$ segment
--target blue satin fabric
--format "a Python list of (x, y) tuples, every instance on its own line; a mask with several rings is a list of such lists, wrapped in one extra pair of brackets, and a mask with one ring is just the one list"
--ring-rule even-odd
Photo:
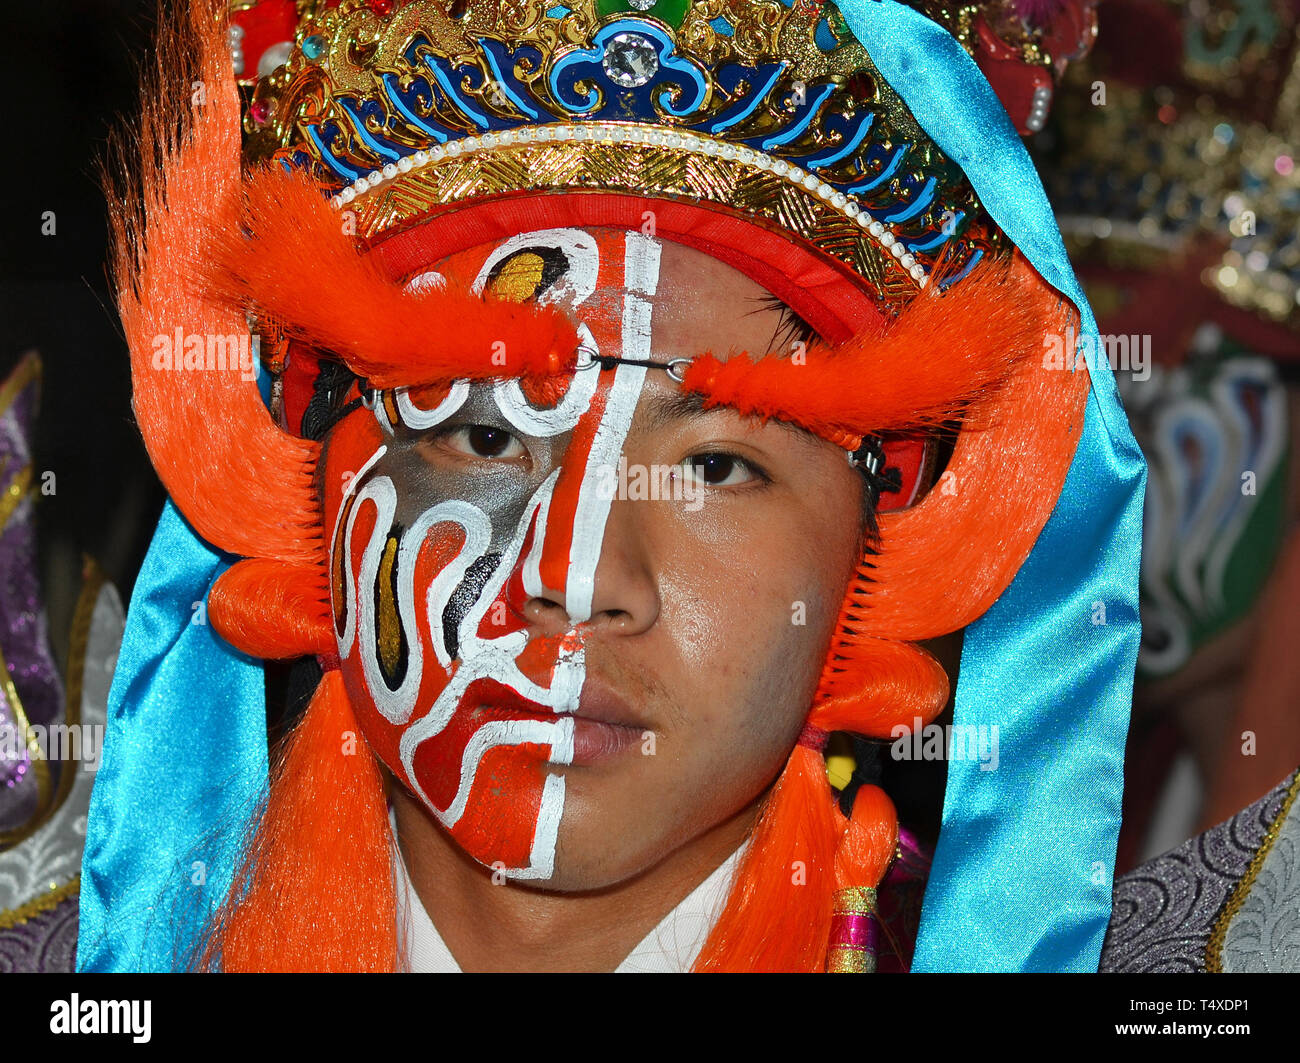
[(229, 562), (200, 541), (169, 500), (166, 505), (132, 595), (123, 642), (110, 692), (105, 740), (91, 798), (82, 868), (77, 966), (79, 971), (165, 971), (185, 966), (192, 954), (207, 916), (228, 892), (249, 818), (264, 788), (267, 772), (264, 674), (261, 664), (231, 648), (206, 622), (207, 591)]
[[(1095, 971), (1108, 919), (1123, 785), (1123, 756), (1139, 640), (1138, 585), (1145, 464), (1128, 426), (1110, 368), (1101, 358), (1094, 368), (1083, 433), (1060, 500), (1025, 565), (995, 605), (965, 632), (953, 723), (999, 727), (999, 767), (987, 772), (973, 759), (950, 762), (940, 837), (925, 898), (913, 966), (916, 971)], [(838, 7), (879, 70), (941, 149), (961, 165), (988, 211), (1049, 284), (1068, 297), (1081, 312), (1081, 333), (1096, 334), (1096, 322), (1071, 269), (1049, 204), (1028, 154), (999, 101), (978, 67), (947, 32), (912, 9), (890, 0), (839, 0)]]

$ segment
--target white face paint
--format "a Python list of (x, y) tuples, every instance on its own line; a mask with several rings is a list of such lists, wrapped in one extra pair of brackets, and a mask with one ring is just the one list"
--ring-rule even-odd
[[(517, 379), (475, 389), (461, 380), (427, 411), (403, 390), (379, 398), (369, 436), (377, 445), (342, 495), (332, 526), (336, 629), (344, 676), (368, 739), (386, 763), (473, 857), (520, 879), (550, 878), (564, 805), (565, 776), (554, 769), (574, 762), (575, 712), (586, 676), (580, 624), (591, 619), (595, 576), (612, 499), (601, 487), (618, 465), (647, 370), (627, 363), (605, 371), (589, 364), (602, 348), (624, 359), (652, 358), (651, 319), (660, 261), (659, 242), (636, 232), (599, 237), (577, 229), (554, 229), (516, 236), (493, 249), (478, 269), (474, 290), (481, 292), (512, 260), (543, 261), (552, 273), (538, 301), (561, 303), (578, 315), (598, 285), (625, 290), (618, 335), (602, 335), (599, 323), (580, 323), (581, 363), (562, 399), (547, 409), (532, 403)], [(473, 426), (483, 416), (502, 431), (553, 449), (554, 467), (534, 486), (522, 488), (508, 474), (436, 478), (413, 448), (454, 419)], [(545, 595), (563, 605), (571, 625), (567, 635), (532, 644), (519, 610), (523, 601)], [(422, 284), (437, 283), (431, 270), (416, 279)]]

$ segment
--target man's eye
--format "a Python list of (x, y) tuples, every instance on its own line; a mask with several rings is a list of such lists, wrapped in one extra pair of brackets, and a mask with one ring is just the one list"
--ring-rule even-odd
[(723, 453), (703, 453), (686, 458), (681, 463), (686, 479), (702, 486), (716, 487), (737, 485), (757, 478), (755, 470), (744, 460), (734, 455)]
[(468, 425), (448, 430), (443, 439), (453, 450), (479, 458), (487, 459), (506, 460), (522, 457), (527, 453), (522, 443), (509, 432), (502, 429), (484, 425)]

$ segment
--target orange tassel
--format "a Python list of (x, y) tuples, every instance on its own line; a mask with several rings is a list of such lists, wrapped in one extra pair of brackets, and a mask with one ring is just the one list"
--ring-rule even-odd
[(834, 885), (833, 860), (845, 820), (832, 800), (821, 753), (798, 744), (763, 807), (723, 911), (704, 945), (694, 969), (709, 972), (819, 972), (824, 968), (831, 914), (831, 898)]
[(296, 726), (273, 772), (266, 809), (252, 841), (246, 863), (217, 921), (217, 930), (205, 957), (226, 971), (299, 972), (394, 971), (397, 963), (396, 904), (391, 833), (381, 777), (375, 757), (362, 739), (338, 670), (327, 670), (302, 720)]
[(336, 647), (325, 564), (292, 567), (279, 562), (256, 559), (241, 561), (219, 576), (208, 597), (208, 615), (215, 631), (237, 648), (259, 658), (278, 659), (335, 653)]

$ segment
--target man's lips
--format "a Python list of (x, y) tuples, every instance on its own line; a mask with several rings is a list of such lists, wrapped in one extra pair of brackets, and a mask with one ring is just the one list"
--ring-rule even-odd
[(501, 719), (532, 718), (555, 722), (566, 719), (573, 720), (573, 757), (571, 763), (577, 765), (592, 763), (615, 755), (636, 746), (653, 730), (616, 692), (599, 678), (588, 675), (583, 685), (576, 710), (558, 712), (524, 698), (510, 688), (497, 688), (486, 697), (479, 698), (478, 711), (484, 716)]
[(652, 731), (612, 689), (600, 680), (589, 675), (582, 688), (574, 726), (574, 764), (589, 764), (623, 753), (641, 744)]

